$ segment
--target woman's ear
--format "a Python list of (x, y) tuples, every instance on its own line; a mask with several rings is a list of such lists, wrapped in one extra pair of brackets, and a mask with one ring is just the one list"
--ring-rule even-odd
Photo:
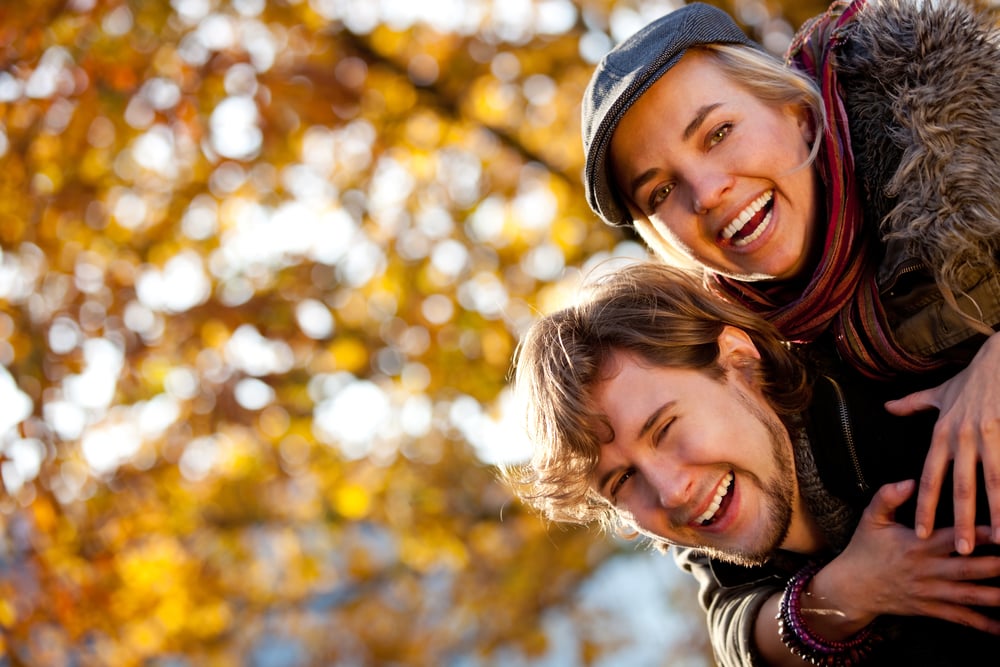
[(806, 144), (812, 146), (817, 137), (816, 120), (812, 111), (806, 104), (797, 104), (793, 110), (797, 122), (798, 128)]

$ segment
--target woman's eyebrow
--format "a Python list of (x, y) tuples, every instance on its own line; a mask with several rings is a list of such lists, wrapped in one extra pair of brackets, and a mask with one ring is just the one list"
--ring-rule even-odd
[(721, 105), (721, 103), (706, 104), (699, 108), (695, 116), (689, 124), (685, 128), (682, 135), (684, 140), (688, 140), (698, 129), (710, 113)]
[(654, 167), (646, 170), (631, 181), (629, 194), (633, 201), (637, 201), (637, 194), (641, 187), (656, 177), (659, 172), (659, 169)]
[[(704, 105), (698, 109), (694, 117), (691, 121), (684, 129), (682, 136), (684, 141), (689, 140), (700, 127), (710, 113), (722, 105), (721, 103), (714, 103)], [(637, 200), (637, 193), (641, 187), (657, 176), (658, 169), (654, 168), (650, 168), (640, 174), (631, 181), (629, 185), (629, 194), (633, 201)]]

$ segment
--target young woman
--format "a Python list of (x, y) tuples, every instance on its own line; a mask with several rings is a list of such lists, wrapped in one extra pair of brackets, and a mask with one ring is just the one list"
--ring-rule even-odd
[(597, 68), (583, 104), (587, 197), (593, 209), (610, 224), (633, 225), (654, 251), (669, 262), (702, 268), (718, 290), (766, 316), (793, 342), (828, 341), (848, 363), (875, 379), (948, 368), (965, 369), (944, 385), (887, 404), (897, 414), (937, 407), (940, 417), (919, 489), (917, 533), (928, 534), (949, 464), (953, 464), (957, 551), (968, 554), (973, 539), (973, 483), (978, 463), (985, 471), (995, 540), (1000, 544), (1000, 390), (996, 386), (1000, 340), (992, 331), (1000, 321), (1000, 32), (993, 20), (956, 1), (841, 1), (803, 28), (790, 49), (787, 65), (763, 53), (722, 10), (694, 3), (657, 20), (610, 52)]

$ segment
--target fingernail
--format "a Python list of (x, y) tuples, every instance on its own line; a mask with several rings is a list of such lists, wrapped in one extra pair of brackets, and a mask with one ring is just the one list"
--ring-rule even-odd
[(925, 539), (930, 535), (928, 530), (925, 526), (921, 525), (916, 527), (915, 531), (918, 538), (921, 539)]
[(964, 539), (958, 540), (958, 553), (965, 555), (971, 553), (971, 547), (969, 542)]

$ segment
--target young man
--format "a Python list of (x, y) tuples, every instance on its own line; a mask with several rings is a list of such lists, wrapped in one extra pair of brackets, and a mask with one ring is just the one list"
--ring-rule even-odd
[[(1000, 606), (1000, 589), (983, 580), (1000, 575), (1000, 558), (988, 555), (954, 556), (952, 529), (943, 527), (925, 541), (901, 524), (928, 446), (934, 416), (895, 418), (881, 408), (891, 385), (860, 386), (860, 375), (818, 356), (804, 361), (766, 320), (716, 297), (688, 274), (657, 264), (635, 264), (612, 274), (578, 305), (540, 319), (526, 335), (518, 354), (515, 385), (528, 410), (527, 423), (536, 448), (530, 464), (504, 472), (520, 496), (550, 519), (628, 528), (659, 544), (684, 546), (685, 564), (700, 579), (703, 603), (711, 616), (717, 657), (722, 664), (801, 664), (800, 657), (816, 664), (883, 664), (888, 657), (903, 664), (962, 665), (981, 651), (1000, 649), (1000, 623), (982, 608)], [(977, 542), (989, 543), (989, 526), (977, 527)], [(948, 506), (939, 513), (948, 522)]]

